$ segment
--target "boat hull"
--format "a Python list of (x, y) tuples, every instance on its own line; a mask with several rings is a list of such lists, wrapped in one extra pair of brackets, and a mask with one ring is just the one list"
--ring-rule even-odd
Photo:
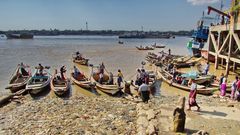
[(34, 87), (36, 86), (27, 85), (26, 89), (28, 89), (30, 94), (35, 95), (36, 95), (44, 91), (49, 89), (50, 87), (50, 82), (47, 83), (42, 86), (40, 86)]
[[(46, 81), (38, 83), (36, 83), (36, 84), (32, 82), (32, 80), (31, 78), (29, 81), (26, 86), (26, 89), (30, 91), (28, 92), (33, 95), (36, 95), (42, 92), (43, 91), (48, 90), (50, 89), (50, 85), (51, 81), (50, 77), (47, 73), (47, 76), (42, 76), (44, 77), (45, 77)], [(41, 76), (39, 76), (39, 78), (43, 77)], [(31, 77), (33, 78), (35, 76)]]
[[(184, 86), (180, 84), (175, 83), (168, 79), (166, 72), (167, 71), (160, 70), (162, 71), (157, 71), (158, 75), (167, 83), (172, 86), (186, 91), (190, 91), (190, 87), (186, 86)], [(219, 89), (217, 88), (206, 88), (202, 87), (197, 89), (197, 93), (205, 95), (210, 95), (215, 91)]]
[(58, 86), (54, 86), (54, 81), (52, 78), (51, 83), (51, 90), (55, 92), (54, 93), (58, 96), (62, 96), (66, 94), (70, 89), (70, 81), (68, 80), (65, 81), (65, 84), (67, 84), (59, 87)]
[[(96, 87), (103, 92), (111, 95), (115, 95), (122, 89), (117, 86), (118, 85), (113, 85), (101, 84), (98, 82), (99, 78), (99, 77), (98, 73), (93, 73), (93, 81), (96, 83)], [(104, 83), (106, 83), (108, 81), (109, 77), (108, 75), (104, 74)]]
[(88, 59), (82, 60), (77, 60), (73, 59), (73, 61), (74, 63), (87, 66), (88, 64)]

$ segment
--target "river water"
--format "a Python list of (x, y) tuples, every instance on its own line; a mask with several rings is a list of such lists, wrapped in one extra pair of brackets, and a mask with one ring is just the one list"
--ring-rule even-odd
[[(112, 72), (116, 74), (118, 69), (121, 69), (126, 79), (134, 79), (136, 68), (141, 67), (141, 63), (144, 59), (147, 52), (145, 51), (139, 51), (134, 47), (139, 45), (145, 46), (154, 44), (154, 43), (166, 45), (166, 52), (170, 47), (173, 54), (178, 54), (185, 55), (189, 54), (186, 45), (190, 38), (184, 37), (177, 37), (174, 39), (121, 39), (125, 44), (118, 44), (119, 39), (115, 36), (36, 36), (31, 40), (27, 40), (11, 39), (13, 40), (0, 39), (0, 96), (9, 92), (9, 90), (5, 90), (11, 75), (14, 71), (18, 63), (23, 62), (31, 66), (32, 68), (40, 63), (45, 66), (51, 66), (51, 73), (56, 68), (60, 68), (61, 65), (66, 65), (68, 68), (68, 74), (73, 65), (71, 58), (73, 52), (80, 51), (85, 57), (90, 59), (90, 63), (97, 65), (104, 61), (107, 70)], [(82, 70), (87, 74), (91, 71), (86, 68)], [(163, 50), (161, 49), (156, 49), (155, 52)]]

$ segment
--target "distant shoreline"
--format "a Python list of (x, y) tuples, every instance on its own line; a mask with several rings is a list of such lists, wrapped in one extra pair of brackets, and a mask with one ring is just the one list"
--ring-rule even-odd
[(109, 30), (61, 30), (53, 29), (55, 30), (49, 29), (51, 30), (16, 30), (0, 31), (0, 34), (14, 34), (29, 33), (33, 34), (35, 36), (54, 36), (65, 35), (65, 36), (69, 35), (73, 36), (76, 35), (81, 36), (79, 35), (86, 36), (119, 36), (129, 34), (135, 35), (136, 34), (142, 34), (158, 36), (166, 35), (179, 36), (190, 36), (193, 34), (193, 30), (189, 31), (127, 31), (121, 30), (117, 31)]

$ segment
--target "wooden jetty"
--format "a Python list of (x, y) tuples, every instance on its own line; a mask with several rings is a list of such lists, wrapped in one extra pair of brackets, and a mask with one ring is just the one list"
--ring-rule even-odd
[[(227, 13), (211, 7), (208, 7), (208, 14), (212, 11), (216, 12), (222, 16), (222, 23), (218, 25), (214, 25), (210, 27), (209, 31), (208, 44), (209, 48), (208, 49), (208, 57), (211, 55), (215, 56), (215, 67), (217, 70), (219, 65), (225, 68), (226, 69), (225, 74), (228, 75), (231, 69), (234, 73), (237, 69), (237, 68), (240, 64), (240, 37), (239, 39), (240, 31), (240, 5), (239, 7), (240, 2), (235, 0), (232, 0), (230, 9), (227, 12)], [(231, 21), (228, 22), (223, 18), (227, 18)]]

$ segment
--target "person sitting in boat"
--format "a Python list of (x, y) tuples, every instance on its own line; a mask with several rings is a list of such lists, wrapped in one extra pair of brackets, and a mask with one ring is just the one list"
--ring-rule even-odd
[(28, 72), (24, 69), (28, 66), (26, 65), (24, 65), (22, 61), (19, 65), (18, 76), (19, 77), (21, 77), (25, 75), (28, 75)]
[(81, 52), (80, 54), (78, 50), (76, 53), (76, 58), (77, 60), (81, 60), (82, 58)]
[(182, 83), (182, 78), (179, 74), (176, 79), (177, 83), (180, 84)]
[(186, 79), (186, 77), (184, 77), (183, 76), (181, 85), (186, 86), (187, 86), (188, 82)]
[(72, 67), (74, 68), (73, 71), (74, 69), (73, 76), (74, 74), (74, 78), (78, 78), (79, 74), (81, 74), (77, 67), (76, 66)]
[(120, 69), (118, 69), (117, 79), (118, 87), (121, 88), (121, 84), (123, 81), (123, 75)]
[(149, 95), (150, 97), (150, 89), (148, 85), (147, 86), (146, 82), (143, 82), (143, 83), (139, 88), (138, 92), (141, 97), (141, 98), (144, 103), (148, 103), (149, 98), (150, 99)]
[(66, 74), (66, 66), (65, 65), (60, 68), (60, 72), (62, 80), (65, 80), (66, 79), (64, 75), (65, 72)]
[(43, 72), (44, 68), (41, 64), (42, 63), (39, 63), (38, 70), (39, 75), (42, 76), (43, 76)]
[(104, 77), (103, 79), (104, 75), (103, 73), (99, 73), (99, 83), (102, 84), (103, 84), (103, 81)]
[(109, 85), (113, 85), (114, 81), (112, 72), (109, 73), (109, 78), (108, 83)]

